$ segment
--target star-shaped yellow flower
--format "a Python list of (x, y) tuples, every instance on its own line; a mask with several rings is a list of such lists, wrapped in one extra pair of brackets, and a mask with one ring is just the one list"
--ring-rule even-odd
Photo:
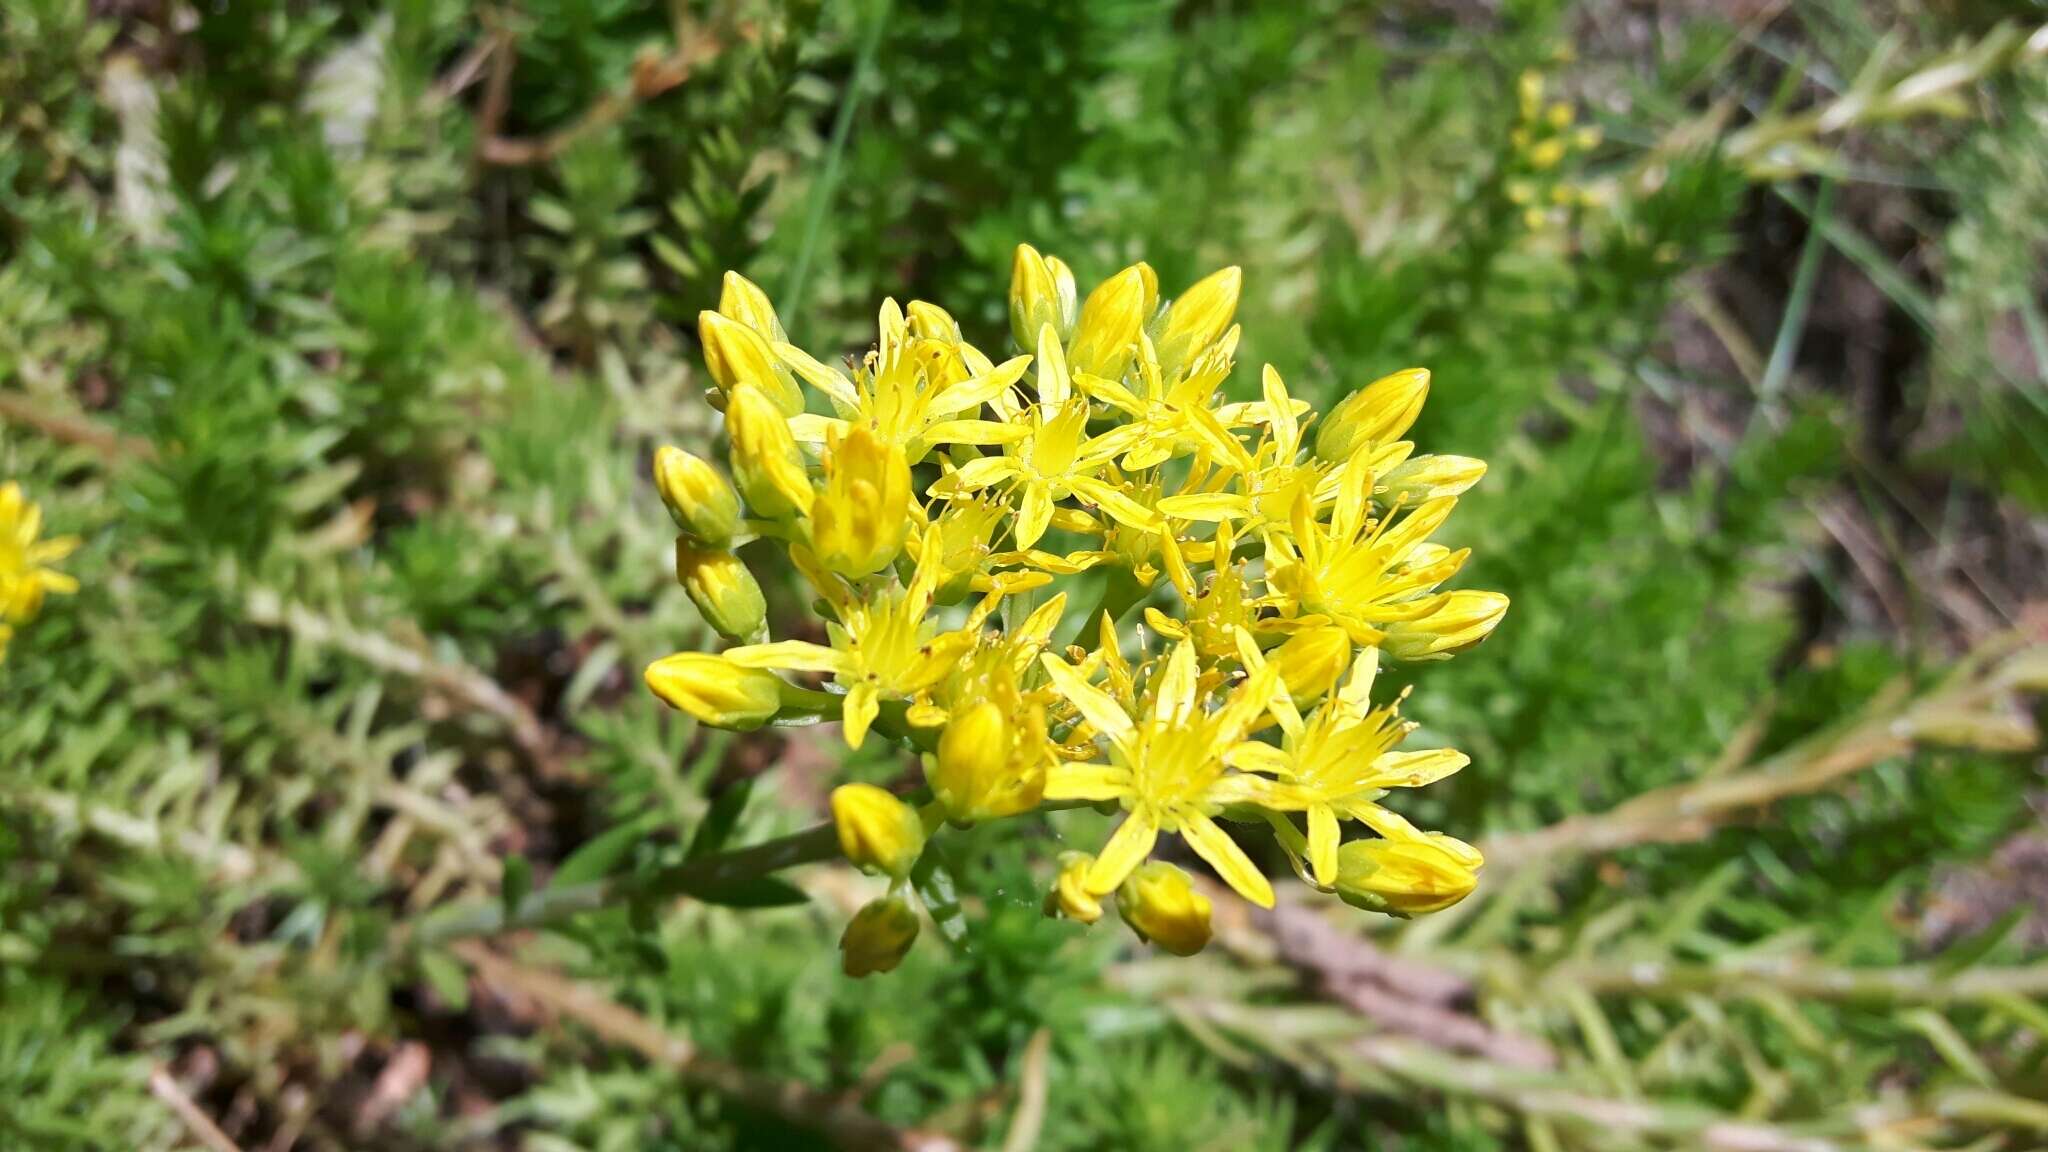
[(1198, 657), (1193, 642), (1182, 641), (1155, 673), (1143, 709), (1131, 710), (1088, 681), (1079, 670), (1050, 653), (1040, 659), (1052, 682), (1106, 744), (1108, 762), (1064, 763), (1049, 770), (1045, 795), (1048, 800), (1117, 801), (1128, 815), (1087, 870), (1084, 885), (1095, 896), (1110, 894), (1149, 856), (1161, 833), (1178, 833), (1234, 890), (1260, 906), (1271, 907), (1274, 899), (1270, 883), (1214, 818), (1230, 804), (1264, 803), (1273, 788), (1272, 780), (1228, 768), (1225, 755), (1245, 738), (1274, 693), (1278, 676), (1269, 669), (1259, 671), (1228, 694), (1214, 711), (1203, 708)]

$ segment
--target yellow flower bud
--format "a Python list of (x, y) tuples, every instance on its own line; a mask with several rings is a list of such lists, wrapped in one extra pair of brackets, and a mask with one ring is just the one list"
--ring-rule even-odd
[(1528, 164), (1537, 171), (1544, 171), (1555, 167), (1564, 157), (1567, 145), (1564, 139), (1555, 137), (1538, 142), (1528, 149), (1526, 156)]
[(911, 523), (909, 514), (911, 475), (902, 447), (884, 444), (864, 425), (856, 425), (849, 433), (830, 435), (824, 459), (824, 485), (811, 507), (812, 550), (826, 568), (854, 580), (884, 569), (902, 551)]
[(922, 820), (915, 809), (889, 792), (874, 785), (855, 783), (837, 787), (831, 795), (831, 805), (841, 847), (848, 860), (864, 870), (886, 874), (899, 879), (906, 877), (923, 851), (925, 836)]
[(1117, 905), (1121, 916), (1141, 939), (1154, 944), (1173, 954), (1187, 957), (1198, 952), (1211, 940), (1211, 900), (1195, 889), (1187, 873), (1170, 864), (1153, 860), (1137, 868), (1117, 890)]
[(715, 654), (687, 652), (674, 654), (648, 665), (643, 675), (648, 687), (663, 701), (709, 726), (740, 731), (752, 731), (774, 719), (780, 711), (784, 682), (771, 671), (738, 667)]
[(1460, 494), (1474, 486), (1485, 474), (1487, 467), (1483, 460), (1453, 455), (1429, 455), (1410, 459), (1386, 472), (1377, 482), (1385, 491), (1375, 494), (1385, 501), (1400, 501), (1410, 508), (1432, 499)]
[(786, 341), (786, 335), (768, 296), (757, 284), (733, 271), (728, 271), (724, 274), (718, 313), (742, 324), (772, 342)]
[(1517, 84), (1518, 103), (1521, 116), (1526, 120), (1534, 120), (1539, 113), (1545, 86), (1543, 76), (1534, 70), (1527, 70), (1519, 76)]
[(912, 301), (906, 309), (909, 329), (913, 336), (924, 339), (936, 340), (946, 344), (958, 344), (961, 340), (961, 333), (957, 323), (949, 312), (937, 305), (923, 301)]
[(766, 338), (746, 324), (716, 312), (704, 311), (699, 315), (699, 330), (707, 369), (730, 406), (734, 394), (745, 385), (760, 390), (784, 418), (804, 411), (803, 397), (787, 367), (780, 362)]
[(1048, 260), (1029, 244), (1020, 244), (1015, 251), (1009, 305), (1012, 333), (1018, 345), (1026, 349), (1036, 349), (1040, 328), (1049, 323), (1063, 338), (1073, 321), (1071, 274), (1063, 294), (1056, 269), (1064, 270), (1064, 266)]
[(1269, 662), (1278, 672), (1298, 708), (1307, 709), (1316, 700), (1328, 694), (1351, 665), (1352, 645), (1348, 633), (1341, 627), (1330, 626), (1305, 630), (1294, 635), (1268, 655)]
[(900, 897), (890, 896), (875, 900), (863, 906), (849, 922), (841, 937), (842, 969), (847, 976), (860, 978), (877, 973), (887, 973), (897, 968), (916, 940), (920, 929), (919, 920), (907, 902)]
[(1085, 924), (1092, 924), (1101, 918), (1102, 911), (1098, 898), (1087, 889), (1086, 878), (1094, 862), (1094, 857), (1086, 853), (1070, 851), (1061, 853), (1058, 858), (1060, 868), (1053, 888), (1045, 901), (1045, 912), (1047, 916), (1058, 915)]
[(1545, 120), (1551, 128), (1561, 130), (1570, 126), (1575, 118), (1575, 113), (1570, 104), (1563, 102), (1557, 102), (1551, 104), (1545, 111)]
[(768, 519), (781, 519), (799, 512), (808, 513), (814, 497), (800, 451), (781, 411), (756, 387), (741, 387), (729, 394), (727, 420), (733, 473), (747, 502), (756, 513)]
[(1495, 629), (1507, 610), (1509, 602), (1505, 595), (1489, 591), (1461, 590), (1446, 594), (1437, 609), (1416, 620), (1389, 622), (1384, 627), (1385, 636), (1379, 647), (1393, 658), (1414, 661), (1443, 660), (1480, 643)]
[(1069, 370), (1115, 380), (1121, 377), (1156, 299), (1156, 278), (1149, 266), (1138, 263), (1097, 286), (1082, 305), (1079, 321), (1067, 352)]
[(1602, 130), (1597, 126), (1585, 126), (1575, 131), (1571, 138), (1572, 147), (1579, 151), (1589, 151), (1597, 147), (1602, 139)]
[(1343, 463), (1359, 448), (1397, 440), (1415, 423), (1429, 392), (1430, 372), (1416, 367), (1383, 377), (1338, 404), (1316, 435), (1315, 454), (1327, 463)]
[(993, 700), (978, 700), (955, 712), (941, 735), (936, 756), (927, 760), (927, 780), (952, 821), (966, 823), (1014, 815), (1031, 810), (1042, 800), (1045, 786), (1045, 766), (1036, 754), (1046, 743), (1041, 712), (1036, 735), (1026, 734), (1029, 745), (1020, 749), (1017, 728), (1005, 714), (1003, 707)]
[(748, 642), (762, 638), (766, 631), (766, 607), (763, 592), (745, 564), (733, 552), (695, 547), (687, 537), (677, 537), (675, 559), (677, 578), (705, 620), (726, 639)]
[(1160, 323), (1155, 344), (1162, 373), (1170, 380), (1203, 350), (1218, 340), (1231, 324), (1241, 294), (1242, 270), (1232, 265), (1213, 273), (1196, 283), (1171, 304)]
[(1438, 911), (1458, 903), (1475, 889), (1482, 860), (1475, 849), (1442, 834), (1426, 834), (1416, 839), (1391, 840), (1379, 839), (1349, 841), (1340, 848), (1336, 891), (1345, 902), (1363, 909), (1404, 917)]
[(664, 445), (657, 450), (654, 459), (654, 477), (662, 499), (678, 528), (703, 544), (719, 547), (729, 544), (738, 526), (741, 511), (738, 497), (729, 483), (711, 464), (692, 454), (676, 447)]

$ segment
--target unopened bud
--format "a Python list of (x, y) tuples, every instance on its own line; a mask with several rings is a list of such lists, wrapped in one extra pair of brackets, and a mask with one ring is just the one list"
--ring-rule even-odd
[(759, 390), (783, 417), (796, 416), (804, 410), (803, 397), (787, 367), (780, 362), (766, 338), (747, 324), (716, 312), (704, 311), (699, 315), (699, 330), (707, 369), (730, 406), (735, 392), (749, 386)]
[(679, 448), (664, 445), (657, 450), (654, 459), (654, 477), (662, 499), (679, 529), (704, 544), (720, 548), (729, 544), (738, 527), (741, 511), (738, 496), (728, 481), (708, 462)]
[(1242, 270), (1232, 265), (1213, 273), (1196, 283), (1171, 304), (1160, 324), (1155, 344), (1162, 373), (1170, 380), (1203, 350), (1218, 340), (1231, 325), (1241, 294)]
[(1397, 659), (1415, 661), (1443, 660), (1480, 643), (1493, 631), (1507, 611), (1509, 600), (1505, 595), (1489, 591), (1459, 590), (1447, 594), (1436, 610), (1416, 620), (1390, 622), (1381, 626), (1385, 636), (1380, 646), (1386, 654)]
[(1408, 369), (1382, 378), (1340, 402), (1318, 432), (1314, 449), (1317, 457), (1328, 463), (1345, 463), (1357, 448), (1398, 440), (1415, 422), (1427, 397), (1431, 378), (1427, 369)]
[(883, 444), (865, 425), (857, 425), (843, 435), (832, 435), (824, 458), (824, 486), (811, 507), (812, 547), (820, 562), (828, 569), (853, 580), (884, 569), (902, 551), (910, 525), (909, 514), (911, 479), (908, 463), (901, 446)]
[(768, 670), (737, 667), (716, 654), (688, 652), (674, 654), (648, 665), (643, 676), (649, 687), (663, 701), (711, 727), (750, 732), (773, 720), (781, 709), (784, 681)]
[(842, 969), (847, 976), (861, 978), (873, 974), (890, 972), (898, 967), (916, 940), (920, 929), (918, 918), (907, 902), (900, 897), (890, 896), (865, 904), (849, 922), (841, 937)]
[(961, 340), (961, 333), (956, 320), (943, 307), (924, 301), (912, 301), (906, 309), (909, 331), (916, 337), (934, 340), (947, 344), (958, 344)]
[(1114, 380), (1121, 377), (1150, 312), (1146, 310), (1156, 303), (1156, 278), (1149, 266), (1138, 263), (1095, 287), (1083, 304), (1073, 338), (1066, 352), (1070, 371)]
[(1211, 901), (1195, 888), (1187, 874), (1170, 863), (1152, 861), (1137, 868), (1117, 890), (1117, 908), (1125, 921), (1141, 939), (1150, 942), (1175, 955), (1190, 956), (1200, 951), (1211, 939)]
[(770, 342), (786, 342), (786, 335), (768, 296), (757, 284), (733, 271), (728, 271), (724, 274), (718, 313), (746, 326)]
[(1410, 459), (1386, 472), (1377, 482), (1386, 490), (1378, 495), (1385, 501), (1399, 501), (1411, 507), (1431, 499), (1458, 495), (1474, 486), (1484, 475), (1487, 469), (1485, 462), (1474, 458), (1451, 455), (1427, 455)]
[(729, 640), (750, 642), (761, 638), (766, 629), (766, 605), (762, 590), (744, 563), (732, 552), (696, 547), (687, 537), (677, 537), (675, 557), (677, 578), (707, 623)]
[(1063, 337), (1073, 323), (1071, 274), (1063, 293), (1056, 269), (1065, 267), (1044, 257), (1029, 244), (1020, 244), (1015, 251), (1009, 305), (1012, 333), (1018, 345), (1026, 349), (1036, 348), (1040, 329), (1049, 323)]
[(1099, 899), (1088, 890), (1086, 879), (1094, 863), (1094, 857), (1086, 853), (1069, 851), (1058, 855), (1059, 869), (1054, 885), (1045, 902), (1045, 912), (1047, 916), (1058, 915), (1085, 924), (1094, 924), (1103, 915)]
[(1530, 167), (1538, 171), (1546, 171), (1556, 166), (1564, 157), (1567, 147), (1566, 140), (1558, 136), (1535, 143), (1527, 152), (1525, 158)]
[(1014, 729), (999, 703), (983, 699), (956, 711), (941, 734), (936, 757), (929, 761), (928, 781), (950, 819), (962, 824), (1014, 815), (1036, 808), (1043, 796), (1045, 780), (1044, 766), (1034, 761), (1018, 764)]
[(882, 873), (900, 879), (906, 877), (923, 851), (925, 836), (922, 820), (915, 809), (889, 792), (874, 785), (855, 783), (837, 787), (831, 795), (831, 805), (840, 845), (848, 860), (864, 870)]
[(808, 513), (814, 496), (800, 451), (780, 410), (756, 387), (742, 387), (729, 394), (727, 416), (733, 474), (750, 508), (766, 519), (782, 519), (798, 513)]
[(1298, 708), (1305, 709), (1330, 692), (1352, 662), (1352, 646), (1348, 633), (1340, 627), (1331, 626), (1309, 629), (1295, 634), (1268, 655), (1268, 660), (1277, 671)]
[(1404, 917), (1438, 911), (1456, 904), (1475, 889), (1482, 860), (1476, 850), (1447, 836), (1432, 834), (1414, 840), (1369, 839), (1346, 842), (1340, 849), (1336, 891), (1345, 902), (1363, 909)]

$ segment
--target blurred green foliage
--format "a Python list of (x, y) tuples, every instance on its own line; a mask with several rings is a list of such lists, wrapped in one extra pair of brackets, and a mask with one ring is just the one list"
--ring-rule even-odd
[[(1436, 380), (1420, 440), (1492, 463), (1459, 520), (1477, 585), (1509, 593), (1516, 607), (1486, 647), (1422, 679), (1408, 712), (1475, 760), (1437, 799), (1473, 835), (1518, 833), (1755, 764), (1855, 715), (1897, 677), (1918, 685), (2041, 595), (2042, 550), (2025, 517), (2047, 494), (2042, 280), (2048, 137), (2039, 52), (1974, 81), (1960, 119), (1856, 124), (1819, 177), (1868, 190), (1857, 206), (1724, 149), (1730, 131), (1833, 97), (1872, 59), (1928, 58), (1991, 27), (1948, 6), (1795, 3), (1762, 24), (1705, 4), (1660, 17), (1654, 43), (1612, 34), (1632, 5), (1356, 3), (522, 0), (90, 5), (84, 0), (0, 0), (0, 467), (85, 545), (65, 566), (83, 584), (20, 633), (0, 671), (0, 1148), (190, 1147), (165, 1082), (250, 1148), (746, 1149), (818, 1146), (816, 1125), (654, 1068), (403, 942), (429, 908), (498, 896), (630, 821), (629, 867), (677, 857), (717, 796), (758, 778), (736, 844), (808, 825), (833, 773), (888, 780), (904, 768), (808, 738), (702, 733), (639, 690), (641, 664), (710, 637), (669, 577), (669, 528), (645, 472), (656, 443), (711, 444), (691, 325), (728, 266), (801, 303), (783, 318), (809, 349), (855, 351), (882, 295), (936, 299), (995, 347), (1012, 245), (1028, 239), (1093, 278), (1144, 257), (1171, 292), (1218, 264), (1245, 265), (1246, 359), (1272, 359), (1318, 407), (1391, 370), (1427, 364)], [(955, 947), (923, 947), (893, 977), (847, 982), (832, 951), (850, 881), (822, 871), (803, 910), (607, 907), (526, 942), (526, 953), (755, 1078), (842, 1094), (886, 1124), (1008, 1149), (1691, 1148), (1708, 1123), (1755, 1124), (1781, 1147), (1895, 1147), (2024, 1148), (2048, 1132), (2048, 1018), (2039, 992), (2001, 990), (2040, 947), (2002, 906), (1932, 938), (1915, 918), (2039, 817), (2035, 765), (1967, 748), (1886, 754), (1846, 784), (1671, 844), (1505, 871), (1458, 913), (1379, 937), (1388, 953), (1472, 980), (1472, 1017), (1545, 1044), (1568, 1102), (1367, 1043), (1385, 1034), (1255, 947), (1160, 972), (1114, 924), (1086, 933), (1038, 914), (1048, 842), (1091, 813), (962, 836), (955, 865), (982, 878)], [(1990, 994), (1801, 996), (1767, 980), (1673, 991), (1587, 976), (1596, 962), (1674, 972), (1753, 959), (1994, 978)], [(1557, 177), (1607, 195), (1534, 225), (1508, 189), (1519, 79), (1529, 71), (1607, 137)], [(378, 1089), (405, 1044), (427, 1048), (430, 1068), (388, 1103)], [(1906, 331), (1875, 376), (1845, 348)], [(1825, 289), (1788, 272), (1818, 235)], [(1655, 1124), (1603, 1126), (1594, 1106), (1639, 1106)], [(791, 611), (794, 588), (765, 571), (772, 609)]]

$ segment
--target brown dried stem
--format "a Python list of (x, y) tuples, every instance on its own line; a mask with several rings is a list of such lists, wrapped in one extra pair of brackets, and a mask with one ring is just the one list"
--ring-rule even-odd
[(518, 964), (474, 940), (450, 944), (450, 950), (471, 966), (486, 985), (520, 996), (555, 1014), (575, 1020), (606, 1043), (630, 1049), (689, 1084), (714, 1091), (789, 1122), (818, 1131), (839, 1148), (864, 1152), (958, 1152), (960, 1144), (939, 1133), (898, 1129), (862, 1111), (855, 1102), (795, 1081), (775, 1081), (741, 1067), (700, 1054), (692, 1043), (592, 989), (553, 972)]

